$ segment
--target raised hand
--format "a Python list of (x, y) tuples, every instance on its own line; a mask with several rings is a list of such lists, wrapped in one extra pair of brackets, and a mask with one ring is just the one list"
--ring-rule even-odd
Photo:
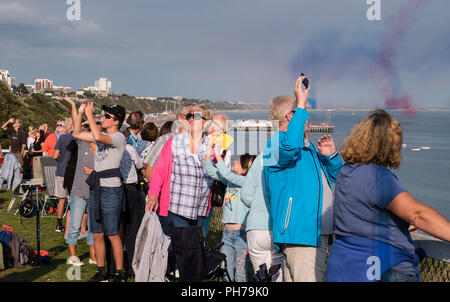
[(65, 97), (61, 99), (63, 100), (70, 104), (70, 105), (74, 105), (75, 104), (73, 100), (71, 98)]
[(299, 76), (297, 80), (294, 89), (294, 94), (296, 98), (297, 102), (297, 107), (299, 107), (305, 109), (306, 103), (311, 86), (310, 85), (307, 89), (303, 90), (302, 86), (302, 82), (305, 78), (307, 76)]
[(329, 156), (336, 152), (336, 149), (334, 141), (331, 135), (323, 135), (318, 141), (319, 147), (318, 145), (318, 150), (321, 155), (325, 156)]
[(87, 104), (85, 110), (85, 114), (88, 115), (93, 115), (94, 110), (94, 106), (93, 102), (87, 102)]
[(87, 106), (87, 102), (83, 102), (80, 106), (78, 110), (79, 113), (84, 113)]

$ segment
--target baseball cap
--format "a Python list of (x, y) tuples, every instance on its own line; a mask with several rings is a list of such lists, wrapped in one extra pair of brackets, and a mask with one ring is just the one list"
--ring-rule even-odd
[(119, 105), (114, 105), (110, 107), (103, 105), (102, 108), (103, 111), (113, 114), (118, 120), (119, 122), (119, 129), (125, 119), (125, 117), (126, 113), (124, 107), (123, 107)]

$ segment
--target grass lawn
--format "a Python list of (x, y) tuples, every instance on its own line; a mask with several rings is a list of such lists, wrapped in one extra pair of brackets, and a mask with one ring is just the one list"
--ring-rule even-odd
[[(40, 218), (40, 228), (41, 232), (40, 241), (40, 249), (48, 252), (51, 259), (49, 263), (38, 266), (25, 265), (25, 268), (11, 268), (6, 270), (0, 271), (0, 282), (30, 282), (34, 281), (41, 282), (68, 282), (67, 271), (71, 266), (65, 263), (69, 255), (68, 245), (65, 243), (64, 234), (55, 232), (56, 220), (56, 213), (50, 216)], [(10, 191), (0, 190), (0, 204), (3, 208), (0, 211), (0, 231), (3, 230), (3, 224), (13, 228), (15, 232), (31, 244), (35, 248), (37, 247), (36, 224), (36, 217), (30, 218), (21, 218), (19, 214), (14, 215), (19, 199), (15, 203), (13, 212), (8, 213), (7, 209), (13, 193)], [(77, 251), (78, 255), (85, 265), (81, 267), (81, 281), (86, 281), (92, 277), (96, 271), (96, 266), (88, 264), (89, 258), (89, 247), (86, 243), (86, 239), (82, 239), (77, 246)]]

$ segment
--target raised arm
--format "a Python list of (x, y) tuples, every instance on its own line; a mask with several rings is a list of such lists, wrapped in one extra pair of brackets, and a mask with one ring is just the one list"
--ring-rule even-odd
[(75, 102), (71, 99), (67, 97), (63, 98), (62, 99), (71, 105), (71, 115), (72, 121), (75, 121), (76, 120), (77, 112)]
[(2, 127), (3, 131), (4, 129), (5, 131), (8, 125), (9, 124), (14, 122), (16, 120), (13, 118), (11, 118), (3, 124)]
[(98, 127), (93, 115), (94, 110), (94, 106), (93, 102), (88, 102), (85, 110), (85, 114), (88, 120), (92, 135), (93, 135), (95, 141), (106, 145), (111, 145), (114, 143), (113, 142), (112, 138), (108, 135), (104, 135)]
[[(74, 119), (73, 128), (73, 134), (72, 134), (74, 138), (89, 142), (94, 142), (94, 137), (92, 133), (93, 132), (88, 132), (82, 131), (82, 119), (87, 103), (85, 102), (80, 105), (75, 121)], [(98, 127), (93, 127), (96, 128)]]
[(300, 149), (304, 147), (304, 142), (305, 124), (310, 114), (305, 110), (306, 106), (306, 103), (311, 86), (304, 90), (302, 88), (302, 82), (306, 76), (300, 76), (297, 80), (294, 89), (294, 93), (296, 100), (297, 109), (288, 124), (286, 133), (284, 135), (280, 135), (279, 146), (273, 146), (279, 149), (279, 155), (278, 164), (281, 166), (289, 165), (290, 161), (297, 155)]

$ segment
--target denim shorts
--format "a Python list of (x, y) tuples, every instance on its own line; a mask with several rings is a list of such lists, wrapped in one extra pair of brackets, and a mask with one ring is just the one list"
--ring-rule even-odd
[(92, 233), (103, 233), (107, 236), (111, 236), (119, 234), (119, 227), (122, 203), (122, 187), (101, 187), (101, 220), (95, 220), (94, 207), (94, 192), (91, 190), (89, 195), (88, 208), (89, 228)]

